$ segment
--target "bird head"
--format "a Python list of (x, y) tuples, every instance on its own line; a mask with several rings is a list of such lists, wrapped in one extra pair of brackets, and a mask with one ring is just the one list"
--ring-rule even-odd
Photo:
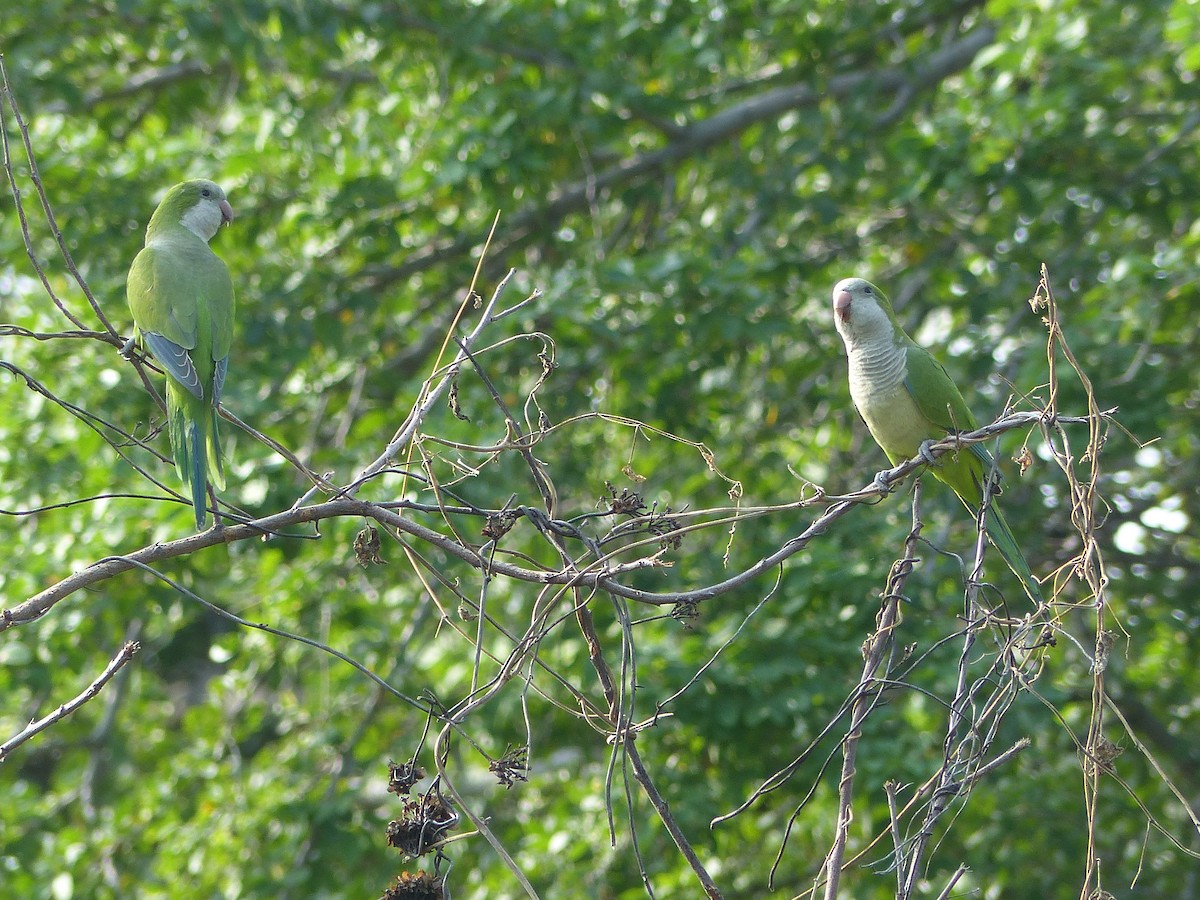
[(150, 227), (154, 227), (158, 219), (160, 224), (173, 221), (180, 224), (207, 242), (215, 235), (221, 225), (232, 222), (235, 214), (222, 189), (212, 181), (200, 179), (181, 183), (171, 188), (160, 204), (151, 220)]
[(886, 296), (880, 289), (862, 278), (853, 277), (840, 280), (833, 289), (832, 296), (836, 327), (846, 343), (850, 345), (866, 340), (894, 337), (896, 328), (895, 315)]

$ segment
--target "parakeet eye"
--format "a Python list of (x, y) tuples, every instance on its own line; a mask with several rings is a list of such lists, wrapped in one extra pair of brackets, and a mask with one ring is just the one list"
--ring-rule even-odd
[(203, 188), (201, 192), (202, 197), (208, 198), (211, 197), (211, 190), (207, 188)]

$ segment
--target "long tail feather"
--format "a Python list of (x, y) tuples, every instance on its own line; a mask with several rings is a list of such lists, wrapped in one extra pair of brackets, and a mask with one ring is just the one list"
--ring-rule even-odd
[[(941, 464), (933, 469), (934, 475), (950, 486), (973, 514), (978, 514), (984, 488), (985, 475), (995, 464), (992, 457), (981, 444), (974, 444), (957, 457), (944, 458)], [(989, 505), (986, 516), (986, 531), (992, 543), (1020, 582), (1025, 593), (1036, 603), (1044, 602), (1039, 583), (1033, 575), (1007, 522), (995, 503)]]
[(191, 466), (189, 477), (197, 528), (203, 530), (206, 520), (206, 493), (207, 483), (205, 457), (205, 439), (204, 430), (200, 421), (192, 420), (188, 424), (190, 442)]
[(1006, 520), (998, 508), (993, 505), (987, 510), (986, 529), (990, 539), (1014, 574), (1018, 577), (1025, 591), (1031, 599), (1038, 603), (1042, 602), (1043, 598), (1038, 581), (1033, 575)]
[(209, 451), (205, 415), (195, 415), (194, 406), (204, 404), (169, 381), (167, 387), (168, 428), (177, 472), (182, 481), (189, 486), (197, 529), (203, 529), (206, 521), (206, 495), (207, 483), (206, 458)]
[(226, 486), (225, 476), (223, 468), (223, 457), (218, 428), (218, 415), (216, 410), (212, 409), (208, 422), (209, 426), (206, 436), (206, 450), (208, 469), (208, 476), (218, 491), (223, 491)]

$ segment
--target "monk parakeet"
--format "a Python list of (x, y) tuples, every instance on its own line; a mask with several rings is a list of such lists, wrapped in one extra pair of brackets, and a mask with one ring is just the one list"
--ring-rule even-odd
[(127, 297), (134, 321), (134, 340), (140, 339), (166, 372), (167, 424), (178, 474), (190, 488), (197, 528), (203, 528), (206, 520), (206, 484), (209, 479), (219, 491), (226, 487), (216, 417), (228, 364), (233, 328), (234, 294), (228, 268), (207, 246), (222, 224), (233, 221), (234, 213), (221, 188), (209, 180), (193, 180), (172, 186), (153, 214), (146, 231), (145, 245), (133, 262), (127, 279)]
[[(974, 430), (978, 426), (957, 387), (939, 363), (909, 337), (899, 325), (889, 300), (878, 288), (862, 278), (846, 278), (833, 287), (834, 321), (848, 352), (850, 393), (855, 405), (876, 442), (894, 466), (920, 454), (925, 441), (941, 439), (952, 433)], [(936, 477), (950, 487), (970, 510), (977, 511), (982, 503), (985, 479), (995, 463), (982, 444), (973, 444), (940, 457), (930, 469)], [(1032, 599), (1041, 601), (1041, 591), (1004, 517), (995, 505), (989, 506), (985, 522), (988, 536)]]

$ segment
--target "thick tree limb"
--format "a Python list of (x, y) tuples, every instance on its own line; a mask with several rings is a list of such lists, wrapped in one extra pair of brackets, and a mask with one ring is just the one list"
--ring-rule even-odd
[[(996, 28), (986, 22), (917, 61), (911, 60), (876, 71), (854, 71), (832, 76), (825, 84), (801, 83), (777, 87), (736, 103), (679, 130), (676, 136), (660, 149), (631, 157), (551, 195), (546, 202), (520, 210), (506, 221), (505, 238), (494, 246), (494, 257), (503, 259), (512, 248), (535, 235), (552, 231), (567, 215), (586, 210), (599, 191), (635, 183), (738, 135), (757, 124), (774, 120), (786, 113), (817, 106), (821, 102), (869, 91), (882, 95), (893, 94), (905, 101), (967, 67), (979, 52), (995, 40)], [(465, 235), (441, 242), (431, 242), (426, 249), (410, 255), (398, 266), (363, 270), (374, 285), (384, 285), (399, 281), (469, 252), (477, 242), (473, 236)]]

